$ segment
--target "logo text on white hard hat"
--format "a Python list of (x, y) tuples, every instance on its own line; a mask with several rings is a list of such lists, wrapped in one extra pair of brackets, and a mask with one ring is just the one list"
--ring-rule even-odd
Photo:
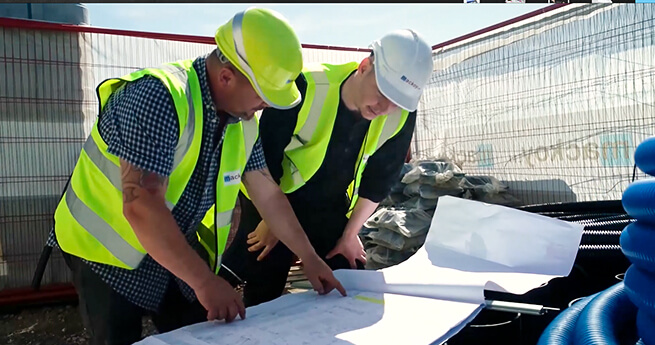
[(404, 75), (403, 74), (400, 78), (402, 81), (408, 84), (414, 88), (418, 90), (420, 90), (420, 87), (414, 83), (414, 82), (409, 79)]

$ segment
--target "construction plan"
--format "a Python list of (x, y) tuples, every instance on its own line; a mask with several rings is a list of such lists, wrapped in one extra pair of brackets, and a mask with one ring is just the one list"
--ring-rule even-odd
[(204, 322), (146, 338), (137, 345), (206, 345), (307, 344), (318, 345), (341, 344), (367, 344), (376, 345), (390, 343), (423, 344), (441, 344), (455, 334), (476, 316), (485, 305), (484, 290), (523, 294), (546, 283), (556, 277), (569, 275), (573, 265), (582, 235), (583, 226), (506, 207), (452, 197), (441, 197), (439, 201), (425, 243), (418, 252), (401, 264), (379, 270), (336, 270), (335, 275), (349, 292), (345, 298), (336, 291), (321, 297), (313, 291), (283, 295), (279, 298), (247, 309), (247, 318), (227, 324), (221, 321)]

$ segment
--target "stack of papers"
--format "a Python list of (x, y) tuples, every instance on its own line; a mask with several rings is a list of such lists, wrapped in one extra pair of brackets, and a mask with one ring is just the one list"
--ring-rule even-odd
[(339, 344), (376, 345), (390, 343), (423, 344), (441, 344), (455, 334), (474, 318), (485, 305), (484, 290), (523, 294), (546, 283), (553, 278), (568, 275), (573, 265), (581, 238), (583, 226), (502, 206), (446, 196), (440, 198), (424, 245), (410, 258), (401, 264), (377, 271), (357, 270), (339, 270), (334, 272), (348, 291), (348, 297), (342, 297), (335, 291), (322, 297), (312, 291), (285, 295), (275, 300), (247, 309), (247, 319), (227, 324), (218, 321), (199, 323), (170, 332), (149, 337), (136, 344), (143, 345), (204, 345), (307, 344), (318, 345)]

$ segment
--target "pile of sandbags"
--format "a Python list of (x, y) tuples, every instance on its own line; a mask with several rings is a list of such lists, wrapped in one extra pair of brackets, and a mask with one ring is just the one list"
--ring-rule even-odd
[(520, 200), (508, 192), (508, 186), (491, 176), (466, 176), (463, 185), (465, 192), (463, 196), (465, 198), (479, 201), (487, 203), (513, 207), (522, 206), (523, 204)]
[(383, 200), (374, 214), (368, 219), (360, 233), (367, 255), (367, 269), (377, 269), (391, 266), (406, 260), (423, 245), (439, 197), (446, 195), (508, 206), (518, 206), (522, 203), (508, 192), (508, 187), (492, 176), (466, 176), (458, 166), (447, 160), (437, 159), (435, 160), (421, 160), (403, 165), (398, 181), (392, 188), (388, 197)]
[(420, 209), (396, 209), (392, 207), (381, 207), (367, 221), (364, 226), (366, 232), (364, 241), (367, 258), (367, 268), (376, 269), (391, 266), (406, 260), (424, 243), (429, 227), (433, 212), (429, 213)]

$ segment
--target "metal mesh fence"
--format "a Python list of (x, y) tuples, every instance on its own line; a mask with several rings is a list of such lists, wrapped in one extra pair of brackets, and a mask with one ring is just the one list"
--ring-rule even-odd
[[(526, 204), (620, 199), (622, 193), (633, 177), (635, 147), (644, 139), (653, 134), (655, 122), (655, 64), (652, 57), (655, 52), (655, 7), (638, 5), (568, 5), (568, 6), (435, 50), (434, 55), (435, 69), (421, 104), (413, 149), (416, 158), (434, 157), (452, 159), (468, 174), (493, 176), (508, 184), (511, 192)], [(646, 178), (640, 171), (635, 178)]]
[[(171, 35), (158, 35), (154, 37), (140, 37), (106, 30), (99, 32), (82, 27), (77, 31), (56, 30), (9, 24), (5, 20), (0, 28), (0, 186), (0, 290), (4, 289), (29, 286), (42, 249), (53, 223), (53, 213), (84, 142), (97, 116), (98, 106), (95, 93), (96, 84), (107, 78), (121, 76), (140, 68), (156, 66), (165, 62), (196, 57), (213, 51), (212, 38), (207, 38), (207, 43), (181, 41)], [(305, 61), (340, 63), (362, 58), (370, 54), (365, 51), (349, 51), (316, 47), (303, 49)], [(42, 284), (68, 282), (70, 277), (60, 252), (55, 250), (44, 274)]]

